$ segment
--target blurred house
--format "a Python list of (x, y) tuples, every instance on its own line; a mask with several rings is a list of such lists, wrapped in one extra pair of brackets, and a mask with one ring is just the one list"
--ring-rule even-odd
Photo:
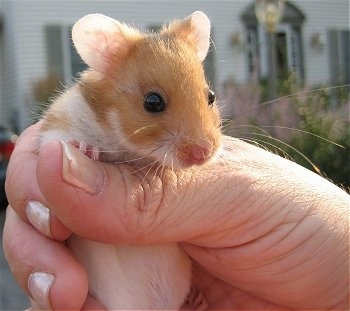
[[(263, 27), (259, 25), (255, 16), (254, 1), (212, 0), (203, 1), (197, 0), (160, 1), (156, 0), (25, 0), (0, 0), (0, 122), (21, 131), (33, 121), (33, 112), (39, 100), (41, 88), (54, 83), (55, 79), (66, 82), (70, 81), (84, 66), (71, 44), (70, 30), (75, 21), (87, 13), (101, 13), (145, 29), (156, 29), (162, 24), (174, 18), (182, 18), (197, 10), (204, 11), (212, 21), (212, 36), (214, 44), (207, 58), (206, 70), (212, 85), (219, 88), (232, 79), (237, 83), (245, 83), (265, 77), (269, 74), (266, 33)], [(277, 60), (278, 72), (293, 70), (305, 85), (332, 85), (342, 83), (349, 84), (349, 0), (294, 0), (287, 2), (282, 19), (277, 29)]]

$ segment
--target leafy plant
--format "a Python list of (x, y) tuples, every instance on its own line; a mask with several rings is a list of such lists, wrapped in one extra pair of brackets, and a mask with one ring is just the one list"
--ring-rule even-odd
[[(243, 115), (230, 115), (230, 121), (225, 124), (226, 134), (241, 138), (247, 141), (257, 143), (267, 149), (289, 158), (306, 167), (313, 170), (349, 190), (350, 186), (350, 153), (349, 86), (330, 87), (318, 86), (311, 89), (301, 88), (293, 72), (284, 81), (280, 81), (278, 86), (279, 98), (271, 102), (255, 103), (251, 104), (237, 96), (232, 96), (230, 104), (235, 107), (235, 111), (244, 111)], [(261, 98), (266, 96), (266, 85), (262, 84), (259, 90)], [(232, 94), (240, 94), (241, 87), (246, 90), (247, 86), (234, 85), (235, 90)], [(251, 92), (257, 92), (257, 86), (251, 87)]]

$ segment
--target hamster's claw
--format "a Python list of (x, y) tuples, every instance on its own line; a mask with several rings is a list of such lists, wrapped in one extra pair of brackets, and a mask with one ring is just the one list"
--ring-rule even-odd
[(208, 306), (207, 302), (203, 294), (200, 290), (192, 288), (180, 310), (189, 310), (202, 311), (207, 310)]
[(76, 147), (80, 151), (93, 160), (98, 161), (100, 156), (100, 149), (97, 147), (89, 145), (84, 141), (70, 140), (69, 142), (72, 146)]
[(80, 141), (79, 144), (79, 150), (85, 154), (87, 155), (88, 146), (86, 142), (82, 141)]
[(99, 159), (100, 154), (100, 150), (99, 148), (94, 146), (93, 148), (92, 146), (91, 154), (91, 158), (96, 161), (100, 160)]

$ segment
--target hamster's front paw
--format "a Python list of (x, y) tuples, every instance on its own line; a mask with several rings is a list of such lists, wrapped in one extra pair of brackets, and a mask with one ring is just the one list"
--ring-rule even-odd
[(96, 161), (98, 161), (100, 156), (100, 150), (98, 147), (92, 146), (83, 141), (72, 140), (68, 142), (82, 152), (87, 156), (92, 159)]

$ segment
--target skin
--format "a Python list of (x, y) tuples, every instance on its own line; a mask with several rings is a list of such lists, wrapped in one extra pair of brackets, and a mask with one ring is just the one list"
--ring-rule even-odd
[[(87, 280), (84, 270), (63, 243), (71, 232), (103, 242), (116, 243), (149, 244), (179, 241), (194, 263), (194, 282), (203, 292), (211, 309), (248, 310), (349, 309), (349, 196), (342, 190), (323, 178), (287, 160), (241, 141), (225, 138), (223, 155), (215, 163), (179, 172), (163, 172), (162, 178), (149, 173), (147, 169), (135, 171), (127, 165), (114, 166), (95, 162), (78, 152), (73, 153), (77, 163), (86, 172), (94, 172), (103, 179), (100, 185), (90, 183), (83, 191), (67, 172), (62, 145), (57, 142), (47, 143), (38, 154), (33, 149), (38, 126), (34, 125), (23, 133), (10, 161), (6, 186), (9, 201), (12, 208), (8, 209), (4, 232), (4, 250), (13, 274), (23, 289), (28, 292), (27, 285), (29, 275), (36, 271), (50, 271), (56, 278), (50, 290), (50, 302), (53, 309), (82, 309), (102, 307), (87, 294)], [(38, 201), (51, 209), (49, 238), (37, 231), (28, 221), (24, 206), (29, 199)]]

